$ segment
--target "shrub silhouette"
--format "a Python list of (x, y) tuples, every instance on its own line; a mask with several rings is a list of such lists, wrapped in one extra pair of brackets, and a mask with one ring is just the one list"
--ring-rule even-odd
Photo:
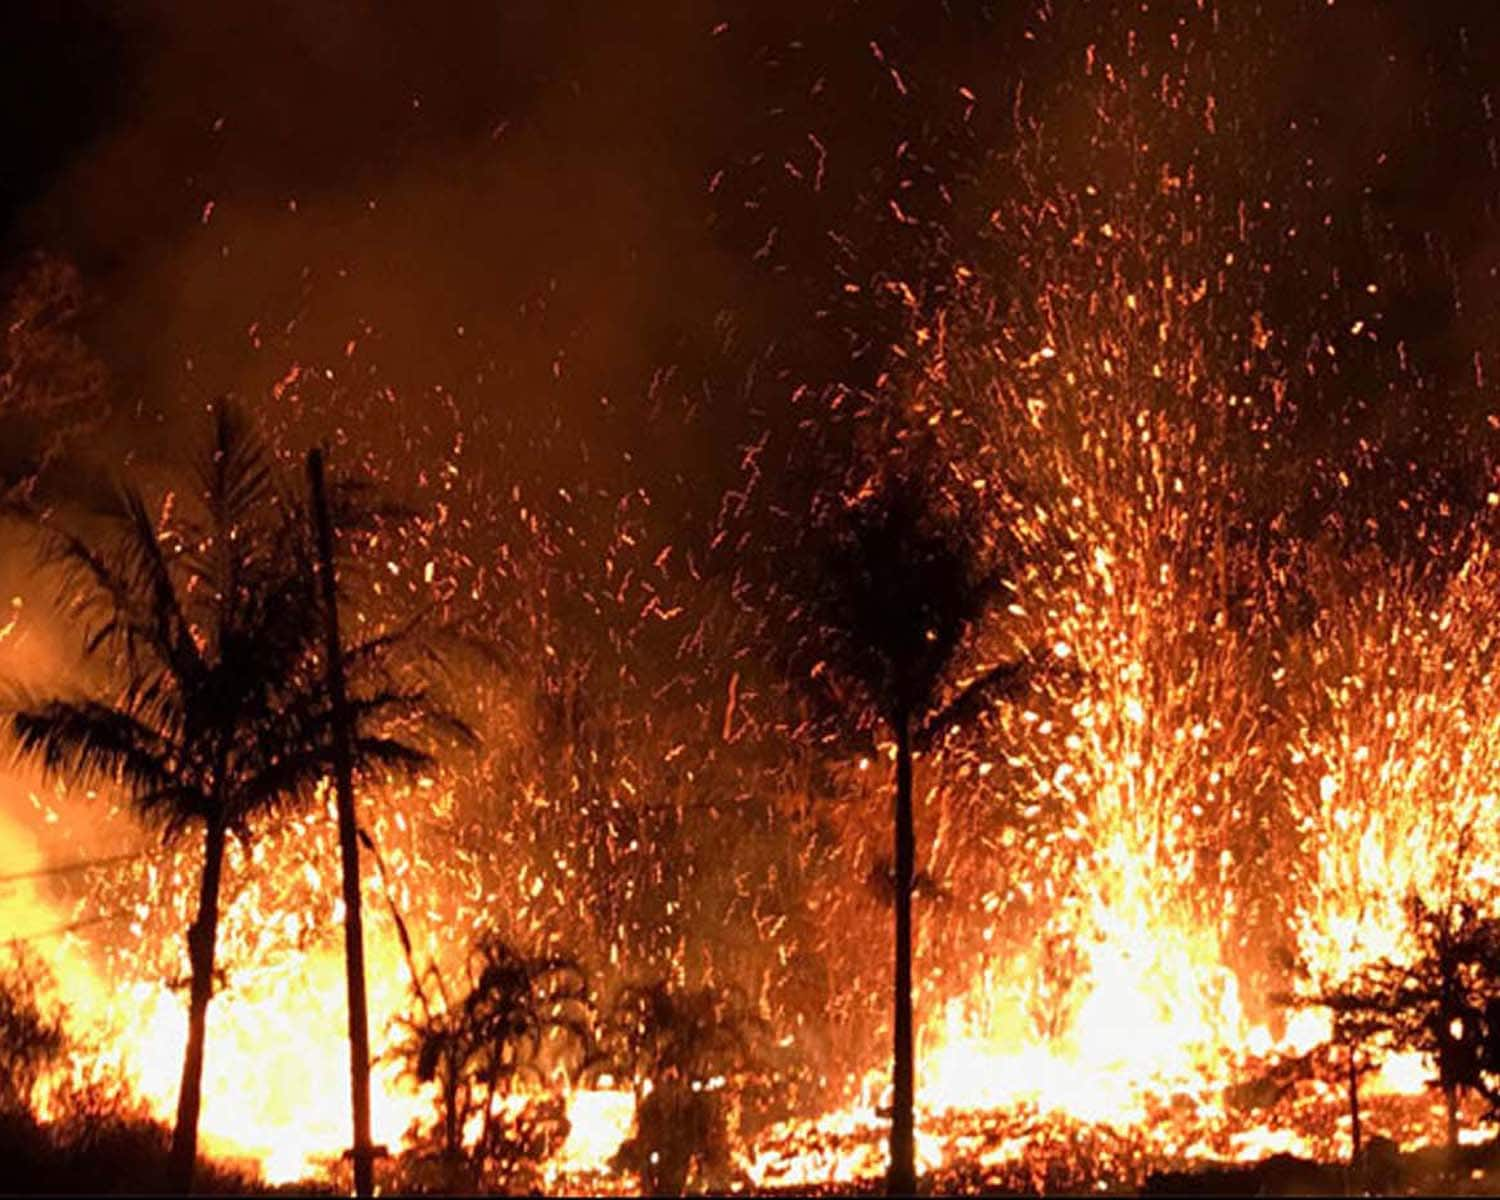
[[(494, 934), (484, 937), (476, 948), (469, 989), (459, 1000), (434, 1013), (419, 994), (421, 1012), (405, 1020), (406, 1036), (399, 1049), (410, 1075), (420, 1083), (437, 1085), (436, 1112), (412, 1132), (419, 1148), (414, 1156), (412, 1185), (431, 1185), (441, 1189), (534, 1186), (535, 1167), (562, 1146), (568, 1131), (561, 1098), (537, 1096), (512, 1109), (504, 1101), (527, 1089), (540, 1093), (550, 1078), (570, 1063), (581, 1067), (589, 1048), (591, 1010), (586, 979), (577, 962), (563, 956), (525, 956)], [(430, 972), (443, 991), (440, 974)]]
[(759, 1044), (767, 1030), (740, 993), (706, 987), (681, 991), (659, 981), (622, 988), (601, 1023), (596, 1068), (633, 1081), (636, 1093), (636, 1130), (615, 1155), (614, 1166), (637, 1173), (647, 1194), (680, 1194), (692, 1185), (717, 1190), (728, 1185), (730, 1167), (731, 1107), (749, 1074), (762, 1062)]
[[(171, 1146), (171, 1129), (151, 1115), (145, 1104), (114, 1069), (101, 1067), (91, 1046), (77, 1040), (68, 1030), (66, 1009), (50, 997), (51, 977), (37, 957), (18, 943), (12, 945), (10, 961), (0, 968), (0, 1164), (0, 1192), (33, 1194), (148, 1193), (159, 1189)], [(254, 1174), (224, 1164), (206, 1162), (197, 1173), (198, 1189), (211, 1193), (244, 1193), (255, 1184)], [(37, 1110), (45, 1085), (47, 1120)]]
[(1460, 1102), (1465, 1092), (1480, 1095), (1493, 1113), (1500, 1112), (1500, 920), (1458, 890), (1457, 879), (1464, 855), (1461, 850), (1446, 901), (1432, 906), (1415, 890), (1407, 899), (1408, 922), (1415, 939), (1414, 955), (1403, 961), (1386, 958), (1367, 965), (1330, 988), (1313, 995), (1290, 998), (1297, 1005), (1329, 1008), (1334, 1017), (1334, 1040), (1345, 1046), (1348, 1064), (1351, 1114), (1358, 1122), (1358, 1076), (1362, 1068), (1387, 1050), (1421, 1052), (1436, 1068), (1432, 1082), (1444, 1094), (1449, 1152), (1458, 1148)]
[(47, 1009), (42, 992), (48, 981), (45, 967), (21, 942), (11, 945), (11, 959), (0, 976), (0, 1113), (7, 1115), (28, 1113), (34, 1110), (37, 1088), (45, 1072), (59, 1063), (68, 1047), (64, 1027), (65, 1013), (59, 1008)]

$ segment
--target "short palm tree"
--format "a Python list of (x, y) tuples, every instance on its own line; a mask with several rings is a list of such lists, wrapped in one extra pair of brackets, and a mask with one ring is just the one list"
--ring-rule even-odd
[(513, 1133), (498, 1110), (504, 1097), (523, 1084), (541, 1084), (551, 1068), (564, 1067), (568, 1057), (581, 1064), (589, 1053), (592, 1013), (587, 982), (581, 967), (567, 956), (527, 956), (493, 933), (482, 938), (476, 949), (471, 986), (464, 996), (438, 1013), (429, 1010), (422, 996), (422, 1013), (405, 1021), (407, 1035), (401, 1048), (411, 1075), (418, 1083), (437, 1085), (437, 1123), (426, 1131), (425, 1141), (434, 1143), (448, 1184), (481, 1184), (493, 1173), (501, 1184), (511, 1183), (508, 1159)]
[[(200, 829), (204, 852), (196, 915), (187, 933), (190, 970), (188, 1034), (169, 1164), (171, 1190), (190, 1191), (195, 1164), (207, 1009), (213, 991), (222, 876), (227, 835), (251, 837), (253, 820), (307, 795), (329, 771), (329, 710), (318, 659), (323, 624), (302, 511), (279, 489), (270, 457), (238, 411), (225, 404), (215, 412), (211, 445), (191, 492), (184, 494), (168, 525), (153, 518), (139, 489), (126, 485), (107, 536), (86, 538), (43, 524), (44, 556), (64, 569), (75, 614), (85, 625), (85, 654), (108, 663), (116, 677), (110, 694), (27, 699), (10, 716), (20, 755), (38, 760), (47, 772), (81, 780), (104, 780), (124, 788), (141, 820), (161, 827), (169, 840)], [(356, 762), (366, 768), (415, 768), (430, 761), (426, 752), (378, 732), (387, 721), (422, 713), (426, 697), (368, 671), (390, 647), (383, 641), (350, 652), (350, 673), (366, 667), (368, 687), (352, 696)]]
[(631, 1080), (636, 1092), (636, 1130), (618, 1151), (614, 1162), (638, 1173), (644, 1192), (655, 1195), (683, 1194), (693, 1180), (712, 1189), (722, 1188), (730, 1165), (729, 1098), (763, 1062), (767, 1029), (741, 991), (709, 987), (677, 988), (662, 980), (621, 988), (602, 1021), (594, 1070)]

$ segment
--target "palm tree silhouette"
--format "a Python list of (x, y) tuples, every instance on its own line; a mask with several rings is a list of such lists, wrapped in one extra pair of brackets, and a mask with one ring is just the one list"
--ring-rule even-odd
[[(190, 968), (188, 1033), (168, 1170), (171, 1190), (191, 1191), (195, 1163), (207, 1010), (212, 995), (224, 854), (229, 833), (249, 840), (252, 820), (309, 795), (330, 769), (329, 710), (318, 659), (323, 624), (304, 515), (296, 501), (279, 492), (270, 457), (238, 410), (224, 403), (215, 409), (211, 443), (192, 492), (184, 493), (168, 527), (157, 525), (137, 487), (122, 485), (109, 536), (88, 539), (47, 524), (41, 527), (44, 560), (63, 568), (74, 613), (85, 625), (85, 653), (113, 664), (120, 684), (113, 695), (25, 699), (10, 716), (20, 755), (38, 760), (48, 774), (116, 783), (127, 791), (137, 816), (172, 840), (201, 825), (204, 851), (196, 915), (187, 933)], [(427, 752), (381, 731), (389, 721), (421, 717), (428, 707), (424, 692), (397, 687), (381, 668), (393, 641), (383, 637), (349, 652), (350, 671), (368, 684), (349, 701), (355, 727), (355, 763), (365, 768), (419, 768), (431, 761)]]
[(725, 1086), (738, 1093), (745, 1075), (760, 1066), (768, 1031), (741, 990), (715, 987), (675, 988), (664, 980), (622, 987), (601, 1020), (593, 1069), (631, 1080), (636, 1093), (636, 1132), (618, 1150), (614, 1162), (638, 1173), (643, 1191), (653, 1195), (682, 1195), (692, 1179), (712, 1190), (723, 1187), (730, 1164), (729, 1101)]
[(821, 682), (845, 710), (862, 708), (890, 733), (895, 745), (894, 896), (895, 901), (893, 1099), (888, 1186), (892, 1195), (915, 1192), (914, 1077), (911, 902), (916, 878), (912, 775), (913, 753), (931, 747), (954, 728), (970, 722), (998, 697), (1012, 695), (1025, 684), (1030, 663), (1024, 660), (991, 666), (958, 688), (949, 688), (947, 679), (966, 636), (992, 602), (1006, 591), (991, 547), (982, 537), (983, 524), (964, 499), (941, 491), (938, 470), (910, 455), (887, 466), (849, 498), (839, 494), (815, 509), (809, 578), (792, 584), (795, 623), (809, 632), (798, 649), (799, 678)]
[[(445, 1186), (482, 1186), (493, 1173), (501, 1185), (509, 1185), (507, 1152), (514, 1150), (513, 1135), (496, 1102), (523, 1083), (542, 1084), (548, 1070), (586, 1059), (592, 1035), (592, 1010), (586, 977), (578, 962), (565, 956), (528, 956), (492, 932), (481, 938), (476, 947), (470, 989), (461, 999), (433, 1013), (419, 987), (422, 1014), (402, 1020), (407, 1034), (399, 1051), (406, 1060), (409, 1074), (420, 1084), (437, 1084), (437, 1121), (426, 1137), (436, 1143)], [(465, 1130), (476, 1116), (481, 1124), (473, 1147), (464, 1147)], [(434, 966), (430, 972), (445, 995), (441, 975)]]

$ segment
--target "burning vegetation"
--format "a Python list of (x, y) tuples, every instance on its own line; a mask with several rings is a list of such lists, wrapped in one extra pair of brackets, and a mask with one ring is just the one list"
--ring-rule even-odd
[[(12, 761), (0, 813), (0, 904), (13, 950), (0, 975), (0, 1143), (29, 1187), (325, 1187), (477, 1192), (1390, 1190), (1489, 1186), (1500, 1101), (1500, 691), (1500, 415), (1487, 374), (1496, 307), (1370, 197), (1388, 153), (1335, 155), (1316, 113), (1270, 103), (1260, 75), (1300, 79), (1305, 45), (1376, 19), (1321, 0), (1229, 12), (1203, 0), (1180, 13), (1027, 5), (1003, 95), (968, 60), (932, 61), (911, 29), (858, 39), (858, 66), (839, 65), (840, 22), (808, 35), (832, 65), (802, 81), (804, 42), (785, 37), (771, 90), (867, 88), (819, 134), (735, 116), (735, 147), (706, 187), (724, 239), (768, 281), (648, 364), (632, 399), (477, 400), (518, 383), (494, 344), (470, 378), (418, 386), (379, 365), (388, 329), (362, 309), (328, 319), (310, 274), (286, 324), (250, 323), (256, 383), (177, 413), (147, 452), (132, 379), (111, 374), (106, 303), (61, 256), (37, 256), (13, 274), (0, 351), (2, 582), (0, 653)], [(838, 173), (863, 111), (902, 134), (853, 182)], [(321, 554), (303, 456), (327, 450), (332, 545)], [(368, 1141), (355, 1133), (361, 1042), (348, 1016), (356, 977), (368, 1011)], [(1424, 303), (1480, 312), (1445, 344), (1421, 336)], [(796, 294), (816, 319), (779, 337), (754, 312)], [(520, 304), (531, 339), (551, 338), (556, 281)], [(569, 379), (573, 330), (548, 349), (546, 387)], [(1484, 91), (1490, 193), (1476, 243), (1494, 234), (1494, 135)], [(343, 736), (354, 821), (339, 844)], [(1462, 28), (1460, 63), (1500, 40)], [(362, 914), (362, 971), (348, 956), (351, 915)]]

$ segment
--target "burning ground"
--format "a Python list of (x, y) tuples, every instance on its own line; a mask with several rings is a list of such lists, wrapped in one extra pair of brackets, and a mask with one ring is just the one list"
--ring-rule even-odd
[[(724, 1143), (685, 1171), (694, 1187), (869, 1188), (884, 1175), (889, 1105), (892, 743), (827, 649), (833, 634), (785, 598), (819, 569), (818, 522), (857, 510), (905, 463), (997, 569), (939, 687), (941, 702), (1003, 663), (1027, 663), (1020, 687), (934, 730), (916, 757), (917, 1162), (936, 1189), (1131, 1190), (1156, 1173), (1291, 1154), (1332, 1165), (1354, 1150), (1342, 1031), (1324, 998), (1373, 965), (1421, 958), (1418, 909), (1496, 914), (1500, 708), (1493, 687), (1500, 462), (1493, 392), (1496, 30), (1406, 5), (1203, 3), (1174, 8), (1064, 3), (986, 11), (722, 14), (706, 3), (633, 25), (465, 5), (443, 29), (320, 6), (259, 21), (89, 8), (124, 84), (80, 99), (98, 128), (16, 200), (0, 388), (6, 493), (72, 528), (99, 528), (105, 469), (139, 481), (163, 536), (175, 530), (211, 402), (232, 393), (289, 473), (321, 441), (339, 478), (367, 481), (405, 508), (347, 546), (350, 637), (390, 629), (413, 611), (449, 632), (440, 681), (478, 737), (408, 780), (361, 779), (376, 1135), (386, 1184), (414, 1186), (441, 1090), (409, 1053), (413, 1025), (459, 1011), (492, 935), (526, 956), (567, 956), (584, 971), (591, 1053), (558, 1054), (485, 1101), (512, 1141), (486, 1185), (629, 1192), (649, 1185), (649, 1097), (667, 1092), (649, 1055), (596, 1056), (629, 989), (659, 987), (707, 1033), (688, 1076)], [(4, 776), (0, 900), (10, 932), (52, 979), (73, 1040), (29, 1100), (44, 1122), (105, 1084), (170, 1122), (188, 1017), (182, 988), (202, 848), (139, 827), (114, 789), (40, 776), (19, 761)], [(328, 788), (230, 842), (204, 1080), (202, 1148), (277, 1183), (338, 1177), (349, 1124), (337, 833)], [(116, 664), (89, 657), (19, 519), (0, 553), (0, 672), (31, 694), (119, 688)], [(1361, 1083), (1361, 1137), (1437, 1147), (1447, 1134), (1433, 1054), (1371, 1044)], [(1482, 1095), (1461, 1096), (1473, 1171), (1494, 1131)]]

